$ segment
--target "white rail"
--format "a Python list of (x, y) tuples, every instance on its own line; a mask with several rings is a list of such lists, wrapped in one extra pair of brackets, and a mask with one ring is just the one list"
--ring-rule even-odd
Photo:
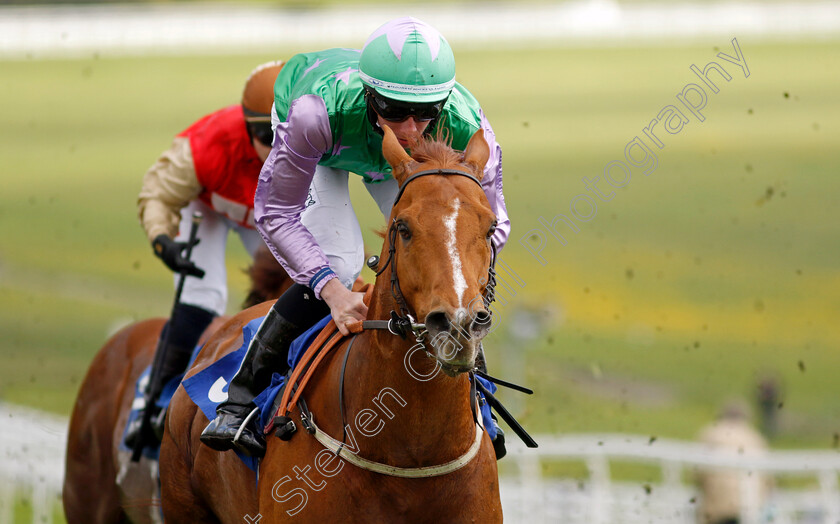
[[(695, 522), (695, 509), (698, 496), (693, 486), (684, 483), (686, 476), (694, 467), (719, 467), (742, 472), (763, 472), (778, 479), (785, 477), (811, 478), (815, 487), (798, 490), (776, 490), (761, 516), (741, 521), (746, 524), (773, 519), (774, 524), (813, 523), (835, 523), (840, 521), (840, 494), (837, 479), (840, 468), (840, 453), (832, 450), (772, 451), (762, 456), (747, 456), (736, 453), (714, 452), (698, 443), (620, 434), (580, 434), (562, 436), (536, 435), (540, 448), (531, 451), (515, 441), (510, 443), (508, 456), (500, 464), (509, 472), (500, 481), (506, 523), (620, 524), (653, 523), (686, 524)], [(7, 404), (0, 403), (0, 523), (13, 523), (14, 501), (29, 498), (33, 508), (33, 523), (50, 523), (61, 493), (67, 432), (67, 419)], [(661, 468), (661, 483), (622, 483), (611, 480), (610, 467), (613, 461), (649, 464)], [(542, 474), (542, 465), (552, 461), (578, 461), (584, 463), (589, 475), (584, 479), (545, 478)]]
[[(840, 523), (840, 494), (837, 479), (840, 468), (840, 454), (836, 451), (773, 451), (763, 455), (751, 455), (715, 450), (698, 443), (620, 434), (585, 434), (561, 436), (541, 436), (536, 438), (541, 447), (530, 451), (517, 442), (510, 445), (507, 461), (516, 463), (519, 477), (502, 477), (503, 503), (507, 522), (587, 524), (652, 523), (675, 524), (696, 522), (696, 508), (700, 495), (692, 485), (683, 483), (698, 468), (707, 469), (713, 467), (742, 473), (742, 500), (750, 500), (750, 475), (764, 474), (772, 478), (797, 477), (811, 480), (818, 489), (776, 490), (762, 507), (742, 506), (741, 524), (772, 522), (777, 524), (808, 523)], [(662, 481), (657, 483), (624, 483), (611, 481), (610, 466), (613, 461), (650, 464), (660, 468)], [(541, 473), (543, 463), (551, 461), (578, 461), (585, 464), (589, 477), (576, 481), (545, 478)]]
[(488, 46), (522, 47), (547, 44), (620, 43), (636, 40), (678, 40), (714, 36), (727, 43), (732, 37), (809, 38), (835, 38), (840, 37), (840, 3), (826, 0), (803, 2), (762, 2), (754, 1), (683, 3), (620, 3), (615, 0), (574, 0), (561, 2), (471, 4), (378, 4), (375, 8), (355, 6), (324, 9), (280, 9), (268, 5), (262, 6), (212, 3), (38, 6), (0, 8), (0, 57), (10, 58), (107, 55), (264, 52), (289, 46), (360, 46), (375, 28), (388, 19), (409, 14), (431, 23), (459, 47)]
[(52, 523), (53, 512), (60, 500), (63, 478), (68, 421), (61, 417), (0, 402), (0, 523), (14, 523), (15, 500), (27, 499), (31, 502), (33, 523)]

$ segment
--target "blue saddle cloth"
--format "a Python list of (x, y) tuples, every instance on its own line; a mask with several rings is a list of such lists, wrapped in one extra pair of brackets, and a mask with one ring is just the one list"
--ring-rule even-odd
[[(134, 397), (131, 410), (121, 439), (120, 438), (119, 449), (125, 451), (133, 451), (124, 444), (125, 434), (132, 423), (139, 418), (141, 410), (145, 404), (144, 393), (147, 384), (150, 378), (151, 370), (150, 364), (141, 374), (135, 384)], [(184, 374), (183, 373), (172, 378), (164, 387), (155, 404), (162, 409), (166, 409)], [(158, 460), (159, 452), (159, 446), (152, 447), (147, 445), (143, 450), (143, 455), (147, 458), (154, 460)], [(193, 360), (197, 351), (198, 350), (194, 351)]]
[[(216, 417), (216, 406), (227, 399), (228, 384), (239, 369), (251, 340), (265, 317), (260, 317), (251, 321), (243, 327), (243, 343), (237, 350), (226, 355), (200, 372), (184, 380), (182, 385), (189, 396), (210, 421)], [(260, 427), (265, 427), (274, 415), (274, 400), (285, 384), (286, 376), (274, 373), (269, 387), (257, 396), (254, 401), (260, 409)], [(288, 365), (293, 369), (309, 346), (330, 320), (330, 316), (326, 316), (299, 337), (291, 344), (288, 357)], [(166, 407), (182, 379), (183, 375), (172, 379), (165, 387), (158, 402), (161, 407)], [(490, 407), (482, 398), (481, 407), (482, 424), (491, 438), (495, 438), (495, 427), (491, 420)], [(142, 390), (150, 372), (150, 367), (141, 376), (137, 384), (135, 401), (129, 422), (137, 417), (135, 408), (142, 407)], [(257, 471), (258, 461), (237, 451), (237, 454), (250, 469)], [(475, 377), (491, 392), (496, 392), (496, 385), (479, 377)], [(157, 458), (158, 449), (144, 451), (152, 458)], [(200, 349), (198, 346), (191, 357), (194, 361)]]

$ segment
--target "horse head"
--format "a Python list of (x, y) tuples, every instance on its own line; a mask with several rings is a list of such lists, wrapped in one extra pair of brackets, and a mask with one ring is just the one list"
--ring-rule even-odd
[(391, 292), (399, 312), (425, 324), (426, 333), (423, 339), (427, 351), (440, 362), (443, 371), (451, 376), (474, 369), (480, 341), (489, 332), (491, 317), (485, 300), (488, 284), (492, 286), (492, 262), (494, 254), (491, 239), (496, 226), (496, 219), (480, 183), (489, 155), (489, 148), (481, 130), (475, 132), (462, 155), (440, 139), (423, 139), (411, 146), (411, 157), (398, 142), (394, 134), (386, 126), (382, 153), (391, 166), (400, 189), (389, 220), (389, 227), (382, 255), (390, 260)]

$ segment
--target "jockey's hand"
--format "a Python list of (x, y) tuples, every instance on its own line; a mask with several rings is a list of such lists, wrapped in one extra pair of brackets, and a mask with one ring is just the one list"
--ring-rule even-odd
[(366, 320), (368, 308), (363, 301), (364, 294), (359, 292), (354, 292), (349, 290), (342, 284), (338, 278), (334, 278), (326, 283), (321, 290), (321, 296), (330, 308), (332, 317), (342, 335), (346, 336), (350, 334), (347, 325), (362, 320)]
[(173, 272), (180, 273), (199, 278), (203, 278), (205, 272), (183, 256), (183, 252), (189, 247), (197, 245), (200, 240), (196, 238), (191, 244), (188, 242), (177, 242), (164, 234), (156, 236), (152, 244), (154, 252)]

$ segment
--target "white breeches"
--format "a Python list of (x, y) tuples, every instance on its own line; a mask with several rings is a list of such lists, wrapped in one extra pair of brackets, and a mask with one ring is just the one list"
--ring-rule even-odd
[[(329, 260), (331, 267), (345, 287), (351, 288), (355, 280), (361, 272), (365, 260), (364, 245), (361, 230), (350, 198), (347, 171), (327, 167), (318, 165), (310, 187), (306, 208), (301, 215), (301, 222), (311, 233)], [(391, 208), (398, 189), (397, 180), (392, 179), (378, 183), (363, 183), (387, 221)]]
[[(226, 263), (226, 247), (228, 234), (231, 230), (237, 233), (243, 245), (252, 258), (263, 241), (257, 231), (238, 224), (225, 216), (218, 213), (201, 201), (197, 199), (181, 210), (181, 220), (177, 241), (186, 241), (189, 237), (193, 212), (197, 211), (203, 213), (203, 218), (198, 229), (197, 236), (200, 241), (192, 250), (191, 259), (197, 267), (205, 271), (203, 279), (187, 276), (181, 296), (181, 303), (197, 306), (222, 316), (225, 312), (228, 298)], [(175, 275), (175, 284), (177, 288), (179, 275)]]

